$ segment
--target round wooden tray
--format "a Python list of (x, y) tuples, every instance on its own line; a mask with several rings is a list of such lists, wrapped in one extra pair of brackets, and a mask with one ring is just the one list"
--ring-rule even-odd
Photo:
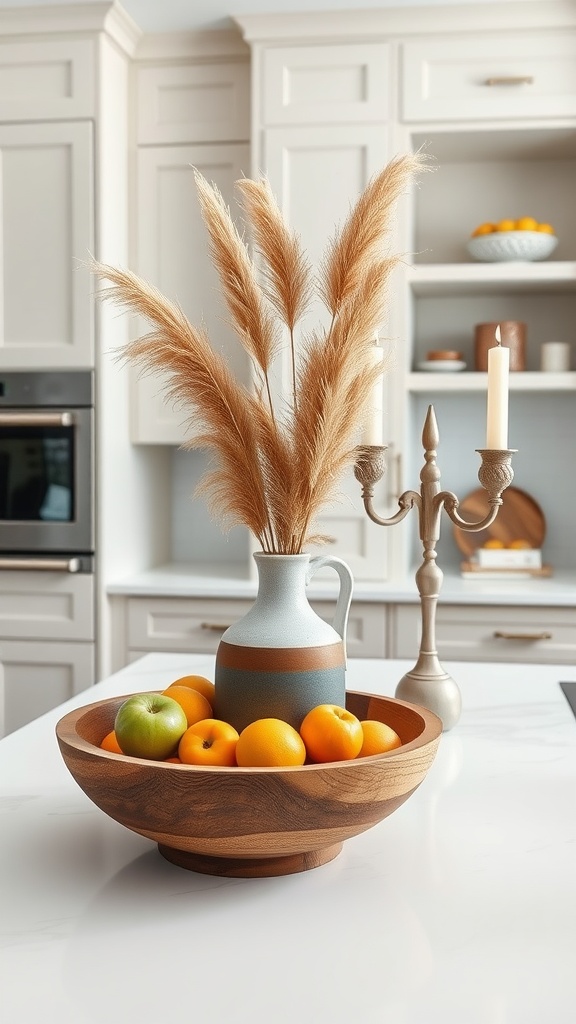
[[(486, 529), (478, 532), (468, 533), (454, 526), (453, 532), (455, 541), (460, 551), (467, 556), (471, 556), (490, 539), (500, 540), (507, 548), (512, 541), (521, 539), (527, 541), (531, 547), (537, 549), (541, 548), (546, 532), (546, 523), (544, 515), (538, 503), (528, 494), (519, 488), (509, 487), (502, 493), (503, 503), (493, 524)], [(465, 497), (460, 503), (458, 511), (462, 518), (472, 522), (481, 520), (490, 510), (486, 491), (482, 488), (478, 488)]]

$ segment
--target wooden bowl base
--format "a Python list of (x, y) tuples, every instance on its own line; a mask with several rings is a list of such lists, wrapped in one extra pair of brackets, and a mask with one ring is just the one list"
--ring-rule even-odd
[(158, 850), (163, 857), (179, 867), (205, 874), (232, 877), (273, 877), (310, 870), (333, 860), (342, 850), (342, 843), (337, 843), (319, 850), (285, 856), (250, 858), (230, 858), (198, 854), (173, 848), (159, 843)]

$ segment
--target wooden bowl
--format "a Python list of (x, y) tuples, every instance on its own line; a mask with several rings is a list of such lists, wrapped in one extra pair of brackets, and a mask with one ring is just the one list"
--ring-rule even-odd
[(427, 709), (396, 699), (349, 691), (346, 705), (358, 718), (383, 720), (399, 734), (403, 745), (388, 753), (346, 761), (281, 768), (209, 768), (139, 759), (102, 750), (98, 745), (114, 724), (116, 713), (126, 696), (107, 699), (72, 711), (57, 722), (56, 733), (62, 757), (78, 785), (101, 810), (126, 827), (158, 843), (160, 854), (179, 866), (209, 874), (232, 876), (271, 876), (306, 870), (330, 861), (340, 852), (343, 841), (372, 827), (405, 802), (423, 780), (435, 756), (442, 729), (441, 720)]

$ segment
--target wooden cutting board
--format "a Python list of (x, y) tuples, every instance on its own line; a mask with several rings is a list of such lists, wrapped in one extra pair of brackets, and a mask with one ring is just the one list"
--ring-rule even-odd
[[(455, 542), (462, 553), (470, 556), (489, 539), (499, 539), (505, 546), (509, 546), (512, 541), (521, 539), (528, 541), (531, 547), (538, 549), (542, 546), (546, 533), (546, 523), (544, 515), (539, 505), (529, 494), (515, 487), (509, 487), (502, 493), (503, 503), (493, 524), (485, 530), (472, 533), (465, 532), (455, 526), (453, 530)], [(465, 497), (460, 503), (458, 511), (463, 519), (473, 522), (481, 520), (490, 510), (486, 491), (482, 488), (478, 488)]]

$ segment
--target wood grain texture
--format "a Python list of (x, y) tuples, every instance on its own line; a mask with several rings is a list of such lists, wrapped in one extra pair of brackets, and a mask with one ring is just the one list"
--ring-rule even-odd
[(426, 709), (395, 699), (351, 691), (347, 695), (347, 707), (360, 719), (374, 718), (389, 724), (400, 736), (404, 745), (386, 754), (335, 763), (282, 768), (210, 768), (150, 761), (110, 753), (99, 748), (100, 741), (113, 727), (116, 711), (128, 695), (106, 700), (72, 711), (57, 723), (56, 734), (63, 759), (78, 785), (99, 808), (122, 825), (158, 843), (163, 856), (183, 866), (213, 874), (241, 874), (243, 869), (251, 876), (281, 874), (310, 869), (335, 857), (341, 843), (375, 825), (407, 800), (424, 778), (434, 758), (443, 728), (439, 719)]
[[(507, 547), (512, 541), (520, 539), (527, 540), (533, 548), (540, 549), (546, 534), (546, 523), (544, 515), (538, 503), (526, 492), (511, 486), (502, 493), (503, 503), (493, 524), (485, 530), (468, 534), (454, 525), (453, 535), (459, 550), (467, 556), (471, 556), (490, 539), (498, 539)], [(490, 508), (486, 491), (482, 488), (478, 488), (465, 497), (460, 503), (458, 510), (463, 519), (472, 522), (481, 520), (488, 512)]]

